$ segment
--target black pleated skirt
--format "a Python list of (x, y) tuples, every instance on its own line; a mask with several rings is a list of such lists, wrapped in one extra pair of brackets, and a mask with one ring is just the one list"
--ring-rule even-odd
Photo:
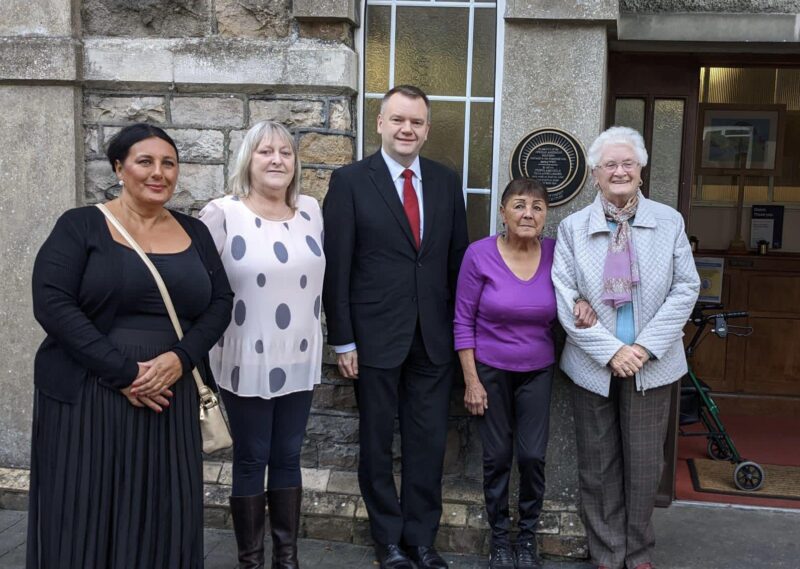
[[(118, 390), (100, 385), (95, 377), (85, 383), (78, 403), (68, 404), (51, 399), (37, 390), (34, 401), (27, 562), (27, 569), (187, 569), (203, 567), (203, 514), (202, 445), (198, 419), (198, 396), (191, 374), (186, 374), (172, 388), (174, 394), (169, 406), (161, 414), (146, 408), (134, 408)], [(119, 348), (139, 361), (146, 361), (169, 349), (176, 339), (172, 333), (137, 330), (116, 330), (109, 335)]]

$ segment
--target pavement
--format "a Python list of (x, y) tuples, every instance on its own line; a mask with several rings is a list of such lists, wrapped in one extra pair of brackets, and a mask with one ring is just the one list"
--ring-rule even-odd
[[(677, 503), (667, 509), (657, 509), (654, 518), (658, 540), (654, 562), (658, 569), (728, 569), (737, 568), (768, 569), (800, 569), (800, 510), (776, 510), (682, 503)], [(299, 545), (301, 567), (317, 569), (377, 569), (371, 548), (341, 543), (302, 539)], [(0, 569), (24, 569), (27, 513), (0, 509)], [(206, 529), (205, 534), (205, 569), (235, 569), (235, 537), (230, 530)], [(444, 555), (454, 569), (484, 569), (487, 565), (484, 558), (474, 556)], [(545, 560), (544, 569), (592, 569), (591, 565), (584, 562)]]

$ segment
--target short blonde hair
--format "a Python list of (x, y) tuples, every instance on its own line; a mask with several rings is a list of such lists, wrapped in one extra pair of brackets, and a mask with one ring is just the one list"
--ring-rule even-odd
[(239, 149), (229, 180), (229, 193), (238, 196), (247, 196), (250, 191), (251, 182), (250, 177), (250, 167), (253, 154), (263, 139), (277, 137), (290, 145), (295, 156), (294, 175), (289, 185), (286, 196), (286, 202), (289, 207), (296, 207), (297, 198), (300, 192), (301, 172), (301, 164), (297, 147), (294, 137), (286, 127), (279, 123), (272, 121), (261, 121), (249, 129), (244, 138)]
[(648, 162), (648, 155), (643, 138), (639, 132), (632, 128), (619, 126), (613, 126), (600, 134), (593, 142), (589, 148), (587, 155), (587, 162), (591, 170), (599, 165), (604, 147), (608, 145), (619, 144), (623, 144), (631, 147), (634, 152), (641, 167), (645, 167)]

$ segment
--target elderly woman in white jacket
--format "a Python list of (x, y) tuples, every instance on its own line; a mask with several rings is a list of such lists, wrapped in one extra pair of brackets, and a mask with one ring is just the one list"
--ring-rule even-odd
[[(601, 569), (653, 569), (652, 557), (655, 540), (651, 517), (664, 463), (663, 453), (670, 401), (670, 385), (687, 372), (681, 333), (697, 298), (700, 284), (680, 214), (668, 206), (646, 199), (640, 191), (642, 169), (648, 162), (643, 137), (632, 128), (612, 127), (601, 134), (589, 148), (588, 161), (599, 192), (592, 204), (564, 219), (559, 227), (552, 275), (557, 297), (559, 319), (568, 336), (559, 367), (572, 379), (581, 499), (581, 513), (587, 532), (591, 560)], [(582, 329), (575, 326), (575, 304), (586, 299), (598, 314), (597, 325)]]

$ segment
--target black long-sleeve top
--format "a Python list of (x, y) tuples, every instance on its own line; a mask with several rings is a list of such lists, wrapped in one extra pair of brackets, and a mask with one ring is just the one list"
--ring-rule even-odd
[[(50, 397), (68, 403), (76, 402), (83, 382), (90, 373), (98, 376), (104, 384), (118, 388), (127, 387), (138, 375), (138, 366), (135, 360), (122, 354), (107, 337), (121, 301), (122, 278), (121, 259), (102, 212), (95, 207), (80, 207), (64, 213), (39, 251), (34, 264), (32, 287), (34, 315), (47, 334), (36, 354), (34, 366), (34, 381), (37, 388)], [(211, 282), (212, 294), (208, 307), (172, 348), (181, 361), (185, 372), (203, 362), (207, 364), (208, 351), (224, 332), (231, 318), (233, 294), (213, 240), (203, 222), (178, 212), (170, 211), (190, 237), (198, 251)], [(206, 380), (212, 388), (217, 388), (209, 372)]]

